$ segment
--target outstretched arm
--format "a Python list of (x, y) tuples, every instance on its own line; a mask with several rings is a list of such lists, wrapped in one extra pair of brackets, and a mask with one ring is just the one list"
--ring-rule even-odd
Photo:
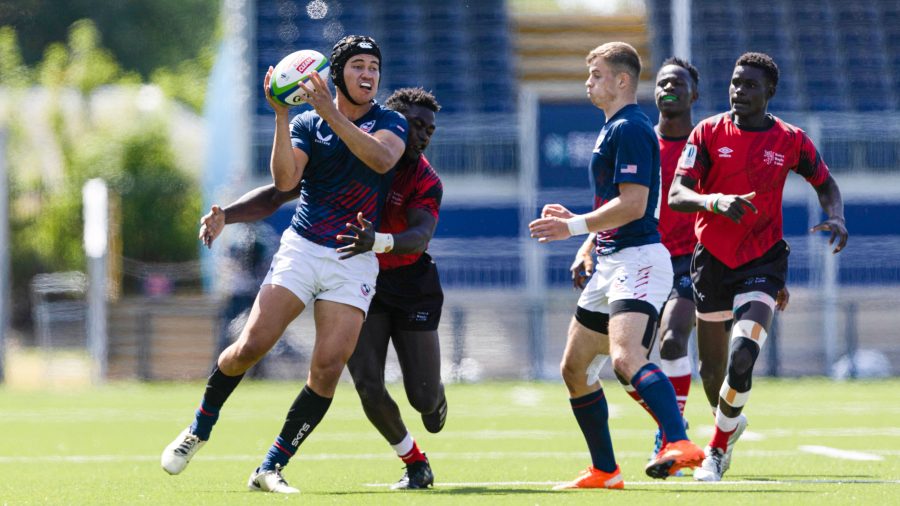
[(223, 209), (217, 205), (213, 205), (210, 212), (201, 218), (200, 222), (201, 226), (199, 236), (204, 245), (211, 249), (212, 242), (220, 235), (226, 224), (256, 221), (271, 215), (283, 204), (299, 196), (300, 191), (299, 187), (287, 192), (281, 192), (272, 184), (251, 190)]
[[(407, 217), (408, 229), (395, 234), (376, 234), (372, 223), (362, 217), (362, 213), (358, 213), (357, 218), (359, 226), (351, 223), (347, 224), (348, 229), (356, 235), (339, 235), (337, 239), (348, 244), (336, 250), (340, 253), (345, 253), (340, 259), (345, 259), (371, 250), (401, 254), (419, 253), (425, 251), (429, 242), (433, 236), (437, 221), (433, 214), (421, 209), (413, 208), (407, 210)], [(385, 237), (376, 237), (391, 235), (391, 244), (390, 249), (377, 250), (383, 248), (383, 242), (389, 240)], [(379, 246), (376, 250), (376, 239), (380, 242)]]
[(838, 185), (831, 175), (829, 174), (825, 182), (818, 186), (814, 187), (818, 195), (819, 201), (822, 208), (829, 218), (812, 228), (809, 232), (830, 231), (831, 235), (829, 241), (829, 245), (833, 245), (837, 240), (837, 245), (833, 248), (833, 253), (838, 253), (845, 247), (848, 240), (848, 232), (846, 228), (842, 198)]
[(711, 195), (700, 194), (695, 191), (696, 181), (689, 177), (676, 175), (669, 192), (668, 203), (671, 209), (680, 212), (691, 213), (701, 211), (706, 211), (725, 216), (736, 223), (740, 222), (747, 210), (757, 213), (755, 206), (750, 202), (755, 196), (755, 192), (741, 195), (709, 194)]

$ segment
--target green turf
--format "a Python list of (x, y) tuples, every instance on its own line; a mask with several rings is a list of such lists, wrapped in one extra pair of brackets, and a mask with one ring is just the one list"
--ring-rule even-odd
[[(306, 504), (630, 504), (818, 504), (899, 504), (900, 496), (900, 381), (835, 383), (822, 380), (761, 380), (756, 380), (747, 412), (751, 425), (736, 451), (732, 468), (725, 479), (739, 484), (696, 485), (687, 477), (654, 482), (642, 473), (654, 436), (650, 419), (615, 383), (608, 384), (614, 445), (627, 483), (624, 491), (551, 492), (549, 483), (571, 479), (590, 462), (584, 445), (561, 383), (489, 383), (448, 386), (450, 412), (448, 424), (439, 436), (426, 433), (418, 416), (407, 407), (400, 388), (392, 387), (410, 429), (431, 459), (438, 486), (431, 492), (392, 492), (385, 487), (402, 475), (401, 463), (364, 417), (352, 387), (342, 383), (330, 412), (284, 473), (289, 482), (303, 491), (299, 496), (284, 497), (247, 492), (244, 484), (278, 432), (285, 412), (300, 386), (296, 383), (245, 382), (232, 397), (210, 441), (181, 476), (168, 476), (159, 467), (159, 452), (189, 422), (202, 391), (202, 384), (125, 384), (69, 392), (0, 390), (0, 504), (267, 504), (287, 501)], [(688, 406), (689, 434), (702, 445), (707, 441), (712, 422), (696, 382)], [(812, 454), (801, 449), (804, 444), (864, 452), (882, 460), (860, 461)]]

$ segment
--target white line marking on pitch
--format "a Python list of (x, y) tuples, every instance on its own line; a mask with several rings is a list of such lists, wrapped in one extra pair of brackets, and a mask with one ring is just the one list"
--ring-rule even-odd
[[(695, 486), (774, 485), (817, 484), (900, 484), (900, 480), (853, 480), (825, 479), (811, 479), (801, 480), (753, 480), (712, 482), (688, 481), (633, 481), (625, 480), (626, 486)], [(566, 482), (552, 481), (499, 481), (495, 482), (439, 482), (436, 487), (489, 487), (512, 486), (552, 486)], [(392, 486), (394, 483), (370, 483), (363, 485), (367, 487), (380, 488)]]
[(882, 456), (863, 452), (839, 449), (825, 446), (813, 445), (803, 445), (798, 448), (805, 452), (839, 459), (863, 461), (881, 461), (885, 459)]

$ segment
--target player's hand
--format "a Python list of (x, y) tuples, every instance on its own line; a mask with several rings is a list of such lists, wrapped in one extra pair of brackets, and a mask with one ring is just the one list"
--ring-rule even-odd
[(750, 201), (755, 197), (756, 193), (752, 192), (744, 195), (722, 195), (715, 203), (716, 212), (730, 219), (736, 223), (740, 223), (747, 210), (758, 213), (757, 209)]
[(532, 221), (529, 225), (530, 234), (531, 238), (536, 238), (541, 243), (567, 239), (571, 237), (568, 226), (565, 220), (558, 217), (546, 217)]
[(345, 253), (340, 257), (341, 261), (365, 252), (371, 251), (375, 240), (375, 232), (373, 224), (364, 218), (360, 211), (357, 216), (358, 226), (352, 223), (347, 223), (346, 227), (357, 235), (339, 235), (335, 238), (341, 242), (349, 244), (341, 247), (336, 250), (339, 253)]
[(776, 310), (784, 312), (789, 304), (790, 294), (787, 287), (783, 287), (783, 288), (779, 290), (776, 297), (775, 306)]
[(287, 114), (290, 107), (277, 101), (272, 96), (270, 90), (270, 84), (273, 72), (274, 72), (274, 67), (270, 66), (264, 78), (264, 93), (267, 101), (272, 108), (276, 113), (276, 115), (283, 114)]
[(572, 276), (573, 286), (578, 289), (583, 289), (593, 273), (595, 264), (593, 256), (591, 252), (593, 248), (593, 244), (590, 240), (585, 242), (576, 254), (574, 261), (570, 267), (570, 271)]
[(837, 244), (833, 250), (834, 255), (844, 249), (848, 240), (848, 232), (843, 218), (830, 218), (810, 229), (810, 232), (830, 231), (831, 235), (829, 241), (829, 245), (833, 245), (837, 240)]
[(541, 215), (542, 218), (553, 217), (567, 219), (576, 215), (563, 206), (559, 204), (548, 204), (543, 207)]
[(225, 226), (225, 212), (217, 205), (213, 205), (208, 213), (201, 218), (200, 225), (199, 238), (207, 248), (211, 248), (212, 243), (221, 233)]
[(328, 114), (337, 110), (333, 97), (325, 81), (317, 71), (313, 71), (310, 75), (306, 83), (300, 82), (299, 85), (307, 94), (306, 102), (310, 104), (319, 114), (326, 121), (328, 121)]

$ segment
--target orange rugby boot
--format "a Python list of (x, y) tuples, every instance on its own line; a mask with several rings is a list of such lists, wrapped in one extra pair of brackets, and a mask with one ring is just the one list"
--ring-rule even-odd
[(659, 479), (664, 479), (675, 474), (681, 469), (686, 467), (693, 468), (699, 466), (705, 457), (703, 450), (689, 440), (683, 440), (679, 441), (667, 443), (653, 459), (646, 466), (645, 471), (648, 476)]
[(624, 481), (622, 477), (618, 465), (613, 472), (609, 473), (602, 471), (591, 466), (581, 472), (575, 480), (555, 486), (552, 490), (585, 489), (595, 489), (599, 488), (616, 489), (624, 489)]

